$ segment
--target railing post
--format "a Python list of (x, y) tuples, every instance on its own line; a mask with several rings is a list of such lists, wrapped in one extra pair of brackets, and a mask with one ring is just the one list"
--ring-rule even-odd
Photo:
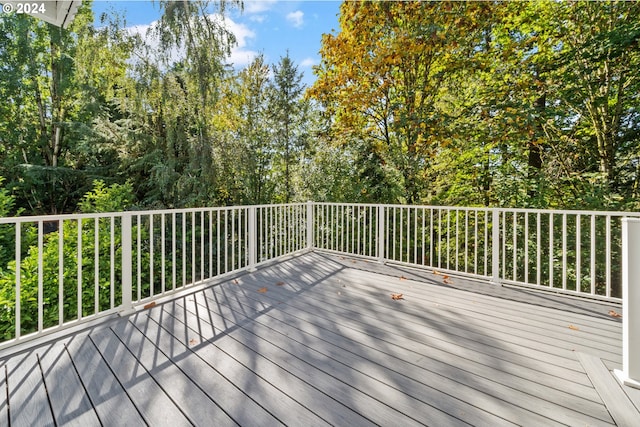
[(626, 385), (636, 388), (640, 388), (640, 278), (640, 230), (640, 219), (622, 218), (622, 290), (623, 308), (622, 312), (623, 334), (623, 371), (615, 370), (615, 372), (619, 379)]
[(500, 253), (500, 212), (498, 208), (492, 208), (492, 246), (491, 244), (492, 251), (492, 270), (491, 283), (495, 284), (499, 284), (499, 275), (500, 267), (499, 263)]
[(130, 314), (135, 311), (132, 302), (132, 214), (124, 211), (121, 218), (121, 233), (122, 255), (121, 259), (122, 291), (122, 304), (120, 308), (120, 315), (122, 316)]
[(306, 235), (307, 243), (307, 248), (309, 251), (313, 250), (315, 246), (314, 237), (315, 220), (314, 215), (314, 203), (311, 201), (307, 201), (306, 208), (306, 229), (307, 237)]
[(248, 209), (248, 232), (246, 237), (249, 241), (248, 250), (248, 264), (247, 268), (250, 272), (255, 270), (255, 265), (257, 262), (257, 256), (256, 245), (258, 238), (256, 220), (256, 206), (250, 206)]
[(377, 231), (376, 240), (378, 244), (378, 261), (383, 264), (385, 263), (385, 209), (384, 205), (379, 205), (377, 212)]

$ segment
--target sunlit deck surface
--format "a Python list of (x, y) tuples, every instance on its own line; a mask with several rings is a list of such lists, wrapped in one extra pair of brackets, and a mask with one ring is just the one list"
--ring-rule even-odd
[[(290, 425), (295, 426), (525, 425), (536, 426), (567, 425), (577, 426), (640, 425), (640, 391), (620, 386), (611, 370), (621, 368), (621, 322), (609, 315), (609, 310), (622, 311), (619, 307), (451, 277), (445, 285), (442, 274), (327, 254), (309, 253), (218, 281), (204, 289), (186, 294), (123, 318), (114, 318), (13, 354), (5, 354), (0, 361), (0, 425), (21, 426), (51, 425), (252, 426)], [(391, 293), (403, 293), (403, 300), (392, 300)]]

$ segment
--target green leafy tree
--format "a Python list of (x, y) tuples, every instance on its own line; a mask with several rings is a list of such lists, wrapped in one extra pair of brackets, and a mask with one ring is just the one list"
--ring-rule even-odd
[[(120, 230), (114, 230), (114, 242), (111, 241), (111, 223), (109, 218), (101, 218), (96, 225), (94, 220), (84, 219), (80, 233), (78, 221), (65, 221), (62, 226), (56, 220), (56, 230), (43, 235), (42, 257), (43, 305), (43, 324), (45, 328), (58, 324), (61, 305), (63, 312), (63, 321), (78, 319), (78, 238), (79, 234), (82, 246), (80, 269), (82, 273), (81, 294), (82, 316), (87, 316), (119, 304), (121, 300), (121, 266), (117, 261), (121, 256)], [(21, 244), (25, 249), (21, 257), (20, 269), (21, 287), (20, 297), (21, 311), (21, 333), (25, 334), (37, 330), (39, 263), (38, 247), (33, 235), (38, 233), (35, 225), (24, 225), (23, 233), (29, 235)], [(121, 211), (130, 207), (134, 197), (131, 184), (114, 184), (108, 187), (102, 181), (95, 181), (93, 190), (84, 196), (80, 204), (83, 212), (106, 212)], [(11, 259), (0, 273), (0, 335), (6, 339), (12, 339), (15, 333), (16, 281), (16, 269), (15, 254), (11, 250)], [(62, 300), (60, 294), (59, 252), (61, 239), (63, 256), (62, 265)], [(114, 277), (111, 276), (111, 258), (110, 253), (112, 244), (115, 249)], [(98, 277), (96, 303), (96, 270)], [(10, 247), (16, 247), (14, 241)], [(96, 240), (96, 226), (98, 235)]]
[(91, 2), (84, 2), (69, 29), (63, 29), (29, 16), (16, 14), (4, 16), (0, 22), (0, 61), (3, 65), (3, 78), (0, 82), (0, 93), (5, 101), (0, 110), (0, 165), (19, 206), (38, 213), (58, 213), (72, 210), (83, 193), (89, 189), (91, 179), (114, 169), (117, 158), (109, 153), (99, 157), (93, 147), (94, 135), (93, 122), (97, 117), (106, 114), (107, 103), (119, 81), (124, 77), (129, 53), (128, 45), (120, 43), (121, 36), (111, 27), (97, 31), (92, 25)]

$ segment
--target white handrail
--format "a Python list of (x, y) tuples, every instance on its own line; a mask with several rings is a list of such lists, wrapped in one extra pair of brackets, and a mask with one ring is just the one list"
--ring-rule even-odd
[(640, 220), (636, 219), (625, 218), (622, 222), (622, 245), (623, 251), (622, 260), (623, 282), (623, 308), (622, 312), (623, 330), (623, 370), (614, 370), (619, 379), (626, 385), (640, 389), (640, 339), (636, 339), (640, 336), (640, 288), (639, 284), (640, 270)]
[(0, 218), (5, 260), (0, 258), (0, 280), (10, 280), (15, 301), (3, 309), (2, 333), (13, 338), (0, 347), (76, 323), (120, 311), (127, 312), (154, 299), (206, 281), (214, 277), (256, 267), (262, 263), (301, 251), (316, 250), (366, 257), (384, 263), (399, 263), (480, 278), (496, 284), (510, 284), (616, 302), (622, 302), (622, 218), (640, 217), (640, 213), (443, 206), (310, 202), (289, 204), (199, 208)]

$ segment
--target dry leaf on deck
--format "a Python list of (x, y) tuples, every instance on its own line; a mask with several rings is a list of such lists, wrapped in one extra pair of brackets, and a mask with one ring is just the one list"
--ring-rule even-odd
[(403, 294), (399, 293), (394, 293), (390, 295), (393, 300), (402, 300), (404, 299)]
[(197, 344), (197, 340), (193, 338), (189, 340), (189, 345), (191, 345), (192, 346)]
[(439, 271), (434, 270), (433, 273), (433, 274), (438, 275), (442, 274), (438, 272)]
[(448, 275), (443, 275), (443, 279), (446, 280), (450, 278), (450, 276)]
[(262, 293), (266, 293), (267, 291), (267, 287), (263, 287), (257, 290), (259, 291), (257, 292)]
[(284, 286), (285, 284), (285, 282), (281, 281), (280, 281), (275, 284), (278, 286)]
[(400, 276), (399, 279), (401, 280), (405, 280), (408, 279), (404, 276)]
[(569, 327), (568, 325), (569, 329), (575, 330), (579, 330), (579, 328), (573, 325), (569, 325)]
[(239, 281), (236, 279), (234, 279), (233, 282), (235, 284), (239, 284)]
[(608, 314), (613, 317), (620, 318), (618, 317), (622, 317), (622, 315), (613, 310), (610, 310)]
[(148, 309), (156, 306), (156, 302), (154, 301), (147, 304), (142, 308), (147, 309)]
[(446, 278), (443, 280), (443, 283), (448, 284), (452, 284), (452, 281), (451, 281)]

